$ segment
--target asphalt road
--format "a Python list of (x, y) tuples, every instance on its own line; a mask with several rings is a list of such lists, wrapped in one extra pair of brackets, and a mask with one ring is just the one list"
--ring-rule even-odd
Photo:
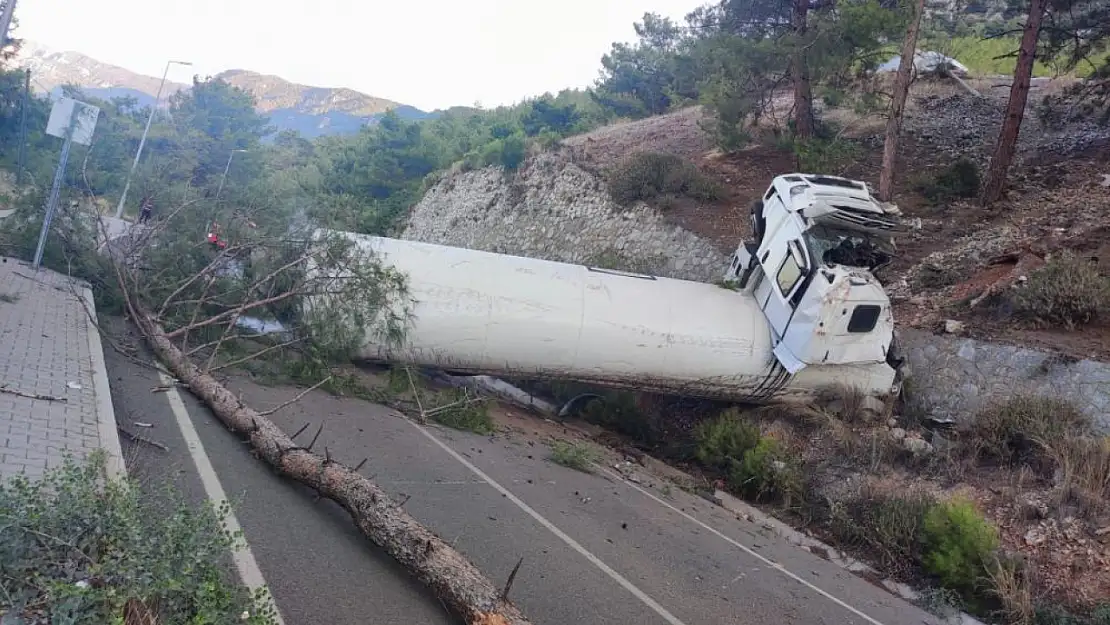
[[(327, 447), (332, 457), (352, 465), (368, 457), (362, 472), (402, 499), (410, 513), (465, 554), (497, 584), (504, 581), (519, 558), (524, 557), (510, 596), (537, 625), (593, 624), (602, 625), (846, 624), (899, 625), (938, 623), (935, 618), (823, 559), (790, 544), (710, 503), (676, 489), (667, 494), (627, 482), (608, 470), (586, 474), (550, 463), (542, 447), (514, 437), (488, 437), (418, 425), (388, 409), (367, 402), (315, 392), (270, 417), (291, 434), (307, 422), (325, 424), (316, 449)], [(191, 453), (177, 418), (186, 418), (193, 425), (217, 480), (230, 499), (261, 574), (288, 624), (455, 623), (437, 599), (356, 531), (345, 511), (274, 474), (187, 392), (180, 393), (187, 415), (173, 413), (170, 393), (152, 393), (159, 375), (110, 352), (106, 354), (118, 420), (126, 428), (168, 446), (168, 452), (146, 445), (126, 445), (129, 471), (146, 483), (172, 478), (193, 501), (204, 500), (206, 491), (196, 465), (197, 445)], [(245, 401), (263, 411), (297, 394), (296, 389), (276, 389), (235, 382)], [(153, 428), (133, 428), (133, 421), (149, 423)]]

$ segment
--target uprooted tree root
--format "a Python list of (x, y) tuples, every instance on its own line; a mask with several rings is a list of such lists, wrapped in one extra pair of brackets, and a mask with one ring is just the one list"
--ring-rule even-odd
[(204, 401), (229, 429), (247, 438), (259, 457), (276, 469), (278, 473), (315, 489), (320, 495), (336, 502), (348, 512), (361, 532), (409, 570), (470, 625), (529, 625), (530, 621), (507, 598), (515, 569), (504, 589), (500, 591), (464, 556), (418, 522), (371, 480), (332, 459), (326, 449), (323, 457), (297, 444), (268, 418), (243, 403), (223, 385), (191, 361), (171, 340), (161, 326), (148, 312), (133, 309), (139, 326), (156, 354), (191, 392)]

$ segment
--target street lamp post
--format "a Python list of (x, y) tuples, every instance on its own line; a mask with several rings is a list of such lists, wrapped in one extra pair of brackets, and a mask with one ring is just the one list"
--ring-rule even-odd
[(131, 168), (126, 179), (125, 186), (120, 198), (115, 215), (117, 219), (121, 218), (124, 208), (132, 177), (136, 169), (140, 159), (151, 124), (165, 84), (170, 66), (174, 64), (185, 66), (191, 66), (192, 62), (176, 61), (170, 61), (167, 62), (163, 77), (158, 90), (154, 104), (152, 106)]
[(248, 151), (244, 149), (233, 149), (230, 153), (221, 180), (215, 199), (218, 200), (219, 197), (226, 180), (233, 157), (235, 153), (244, 153)]

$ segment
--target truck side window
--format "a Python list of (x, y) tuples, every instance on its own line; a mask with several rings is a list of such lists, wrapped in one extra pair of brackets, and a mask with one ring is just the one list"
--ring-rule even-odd
[(866, 304), (856, 306), (852, 313), (848, 323), (847, 331), (850, 333), (867, 333), (874, 329), (878, 322), (882, 306)]
[(781, 294), (785, 297), (788, 297), (793, 289), (803, 277), (803, 266), (799, 263), (794, 249), (790, 248), (776, 275), (777, 284)]

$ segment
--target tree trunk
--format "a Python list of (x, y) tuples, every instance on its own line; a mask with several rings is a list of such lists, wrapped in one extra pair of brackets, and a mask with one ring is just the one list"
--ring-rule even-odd
[(917, 39), (924, 8), (924, 0), (916, 0), (914, 11), (903, 44), (889, 118), (886, 127), (878, 196), (881, 201), (888, 202), (892, 199), (897, 151), (904, 110), (913, 70)]
[(407, 568), (470, 625), (530, 625), (530, 621), (465, 557), (409, 515), (371, 480), (333, 460), (300, 447), (270, 420), (244, 404), (213, 377), (203, 372), (168, 338), (160, 325), (145, 311), (137, 310), (136, 320), (156, 354), (183, 383), (232, 431), (247, 437), (256, 454), (283, 475), (315, 489), (322, 496), (334, 500), (347, 510), (362, 533)]
[(1034, 64), (1039, 33), (1045, 9), (1046, 0), (1030, 0), (1028, 15), (1024, 26), (1019, 53), (1009, 97), (1007, 111), (990, 165), (981, 201), (984, 206), (990, 205), (1001, 198), (1005, 187), (1008, 171), (1012, 162), (1027, 102), (1031, 76)]
[(795, 137), (802, 139), (810, 139), (814, 134), (814, 121), (812, 103), (812, 92), (808, 64), (806, 60), (806, 44), (805, 37), (807, 30), (807, 19), (809, 8), (809, 0), (793, 0), (792, 23), (792, 29), (794, 37), (794, 48), (792, 52), (791, 71), (794, 93), (795, 127)]

